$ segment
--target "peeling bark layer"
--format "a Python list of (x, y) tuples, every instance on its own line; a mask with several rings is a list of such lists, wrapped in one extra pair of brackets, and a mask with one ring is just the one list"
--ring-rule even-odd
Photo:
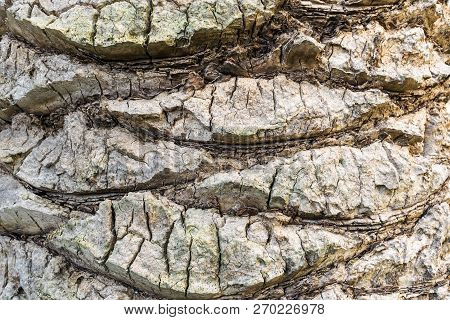
[(449, 299), (449, 222), (450, 128), (449, 75), (450, 6), (443, 0), (308, 1), (246, 0), (109, 1), (105, 0), (0, 0), (0, 299), (350, 299)]

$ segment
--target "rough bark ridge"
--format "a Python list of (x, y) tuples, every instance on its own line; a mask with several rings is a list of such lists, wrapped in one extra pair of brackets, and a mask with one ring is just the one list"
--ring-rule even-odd
[(0, 0), (0, 299), (102, 299), (171, 298), (228, 299), (238, 298), (337, 299), (391, 298), (400, 299), (449, 299), (449, 163), (450, 6), (445, 0), (144, 0)]

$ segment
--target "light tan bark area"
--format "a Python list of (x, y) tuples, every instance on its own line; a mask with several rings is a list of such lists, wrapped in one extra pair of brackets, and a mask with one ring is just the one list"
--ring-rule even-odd
[(448, 299), (450, 260), (449, 248), (450, 102), (450, 6), (445, 0), (313, 0), (145, 0), (0, 0), (0, 299), (389, 299)]

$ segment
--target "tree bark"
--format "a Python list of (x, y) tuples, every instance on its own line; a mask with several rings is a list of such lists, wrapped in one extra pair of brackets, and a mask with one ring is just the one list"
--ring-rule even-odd
[(260, 0), (152, 0), (148, 1), (68, 0), (0, 0), (0, 299), (449, 299), (449, 146), (450, 5), (443, 0)]

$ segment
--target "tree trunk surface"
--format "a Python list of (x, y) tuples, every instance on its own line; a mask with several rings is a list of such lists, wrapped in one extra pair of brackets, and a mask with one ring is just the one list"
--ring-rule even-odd
[(449, 242), (450, 104), (450, 5), (446, 0), (126, 0), (0, 0), (0, 299), (448, 299), (450, 260)]

